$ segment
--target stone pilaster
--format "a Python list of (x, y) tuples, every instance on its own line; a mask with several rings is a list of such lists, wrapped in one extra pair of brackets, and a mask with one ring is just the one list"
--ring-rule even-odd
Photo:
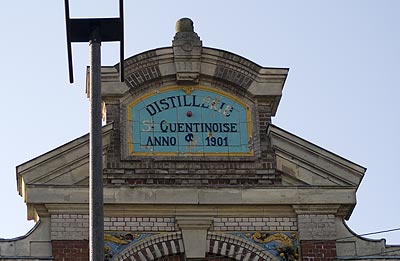
[(335, 215), (339, 209), (339, 205), (297, 205), (293, 207), (297, 215), (299, 236), (302, 260), (332, 260), (336, 258), (336, 240), (337, 236), (335, 220)]

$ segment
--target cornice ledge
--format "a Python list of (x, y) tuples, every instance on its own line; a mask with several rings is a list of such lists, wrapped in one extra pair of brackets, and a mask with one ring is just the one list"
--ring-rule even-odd
[(292, 206), (294, 210), (297, 215), (317, 214), (337, 214), (340, 208), (340, 205), (336, 204), (330, 205), (309, 205), (303, 204), (301, 205), (294, 205)]

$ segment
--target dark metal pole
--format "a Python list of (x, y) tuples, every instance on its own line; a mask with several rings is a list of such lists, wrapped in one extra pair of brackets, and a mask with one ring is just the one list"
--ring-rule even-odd
[(100, 29), (97, 25), (94, 29), (89, 45), (90, 45), (90, 148), (89, 187), (89, 216), (90, 220), (89, 225), (89, 241), (90, 261), (104, 261), (104, 218), (103, 195), (102, 155), (102, 112), (101, 108), (102, 104), (101, 95), (101, 48)]

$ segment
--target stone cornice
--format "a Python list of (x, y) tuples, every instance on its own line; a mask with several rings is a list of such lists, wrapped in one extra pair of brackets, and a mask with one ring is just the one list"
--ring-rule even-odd
[[(240, 204), (245, 205), (291, 205), (302, 204), (306, 202), (309, 204), (355, 204), (355, 189), (351, 187), (347, 188), (339, 187), (275, 187), (260, 189), (198, 188), (175, 188), (133, 187), (104, 187), (104, 200), (105, 204), (165, 204), (188, 205), (236, 205)], [(80, 204), (88, 202), (88, 189), (83, 186), (59, 186), (37, 185), (26, 185), (27, 192), (26, 203), (45, 204), (53, 203), (62, 204)]]
[[(281, 205), (277, 206), (271, 205), (205, 205), (162, 204), (105, 204), (104, 209), (105, 216), (172, 216), (189, 217), (193, 216), (200, 217), (208, 217), (212, 216), (227, 217), (250, 217), (295, 217), (295, 213), (291, 205)], [(87, 203), (77, 204), (64, 204), (51, 203), (43, 205), (46, 209), (44, 215), (75, 213), (78, 214), (88, 214), (89, 209)], [(41, 207), (40, 210), (45, 211)], [(40, 216), (43, 212), (39, 212)]]
[(336, 204), (328, 205), (313, 205), (303, 204), (301, 205), (294, 205), (292, 206), (296, 214), (300, 215), (309, 214), (336, 214), (338, 211), (340, 207), (341, 206)]

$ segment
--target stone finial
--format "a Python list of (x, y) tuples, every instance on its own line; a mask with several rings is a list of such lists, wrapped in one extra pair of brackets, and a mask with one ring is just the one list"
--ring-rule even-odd
[(194, 32), (194, 30), (193, 21), (189, 18), (180, 18), (176, 23), (176, 32)]
[(193, 21), (188, 18), (180, 18), (176, 23), (176, 33), (172, 44), (173, 48), (175, 65), (177, 78), (177, 81), (181, 83), (191, 83), (191, 84), (199, 82), (200, 70), (201, 65), (200, 61), (202, 49), (202, 43), (199, 36), (194, 31)]

